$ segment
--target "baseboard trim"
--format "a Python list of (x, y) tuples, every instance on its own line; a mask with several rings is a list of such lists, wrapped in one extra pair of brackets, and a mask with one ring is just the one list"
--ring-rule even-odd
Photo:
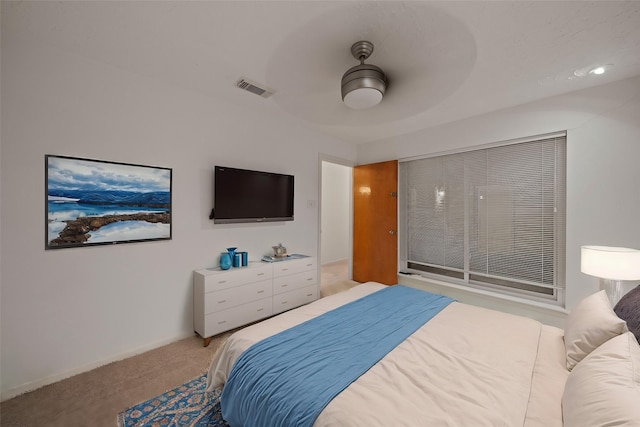
[(66, 371), (59, 373), (0, 392), (0, 403), (23, 394), (71, 377), (83, 373), (87, 372), (110, 363), (126, 359), (189, 337), (194, 336), (194, 332), (187, 332), (142, 346), (130, 351), (125, 352)]

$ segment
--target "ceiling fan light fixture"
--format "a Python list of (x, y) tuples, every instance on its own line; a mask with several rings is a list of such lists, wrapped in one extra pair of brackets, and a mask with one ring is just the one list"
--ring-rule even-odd
[(343, 99), (344, 103), (349, 107), (353, 109), (366, 109), (374, 106), (380, 103), (384, 95), (379, 91), (375, 89), (365, 88), (361, 88), (353, 90), (345, 95)]
[(343, 102), (349, 107), (353, 109), (364, 109), (372, 107), (381, 102), (386, 90), (387, 79), (382, 69), (374, 65), (368, 64), (364, 64), (364, 60), (368, 58), (373, 50), (373, 44), (367, 41), (360, 41), (352, 45), (351, 51), (354, 57), (362, 63), (351, 68), (343, 75), (341, 85), (341, 90)]

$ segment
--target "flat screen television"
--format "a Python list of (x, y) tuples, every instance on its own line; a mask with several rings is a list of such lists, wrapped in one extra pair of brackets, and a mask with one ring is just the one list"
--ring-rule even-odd
[(219, 166), (215, 166), (214, 175), (214, 207), (211, 216), (215, 223), (238, 223), (259, 222), (290, 221), (294, 219), (294, 176), (289, 175)]

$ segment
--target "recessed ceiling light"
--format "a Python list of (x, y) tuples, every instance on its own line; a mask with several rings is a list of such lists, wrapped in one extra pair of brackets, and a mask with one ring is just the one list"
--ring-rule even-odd
[(601, 75), (613, 67), (613, 64), (605, 64), (598, 66), (590, 66), (581, 68), (574, 71), (572, 76), (568, 76), (570, 80), (574, 80), (585, 77), (589, 75)]
[(597, 66), (590, 69), (588, 73), (590, 74), (597, 75), (601, 75), (612, 68), (614, 64), (605, 64), (603, 65)]

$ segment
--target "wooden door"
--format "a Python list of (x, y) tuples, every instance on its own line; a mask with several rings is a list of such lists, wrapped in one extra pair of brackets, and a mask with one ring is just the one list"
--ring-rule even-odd
[(374, 281), (390, 285), (397, 283), (397, 195), (398, 161), (388, 161), (386, 162), (357, 166), (353, 170), (353, 193), (354, 201), (353, 210), (354, 214), (353, 223), (354, 234), (353, 239), (353, 265), (352, 274), (353, 280), (360, 282)]

